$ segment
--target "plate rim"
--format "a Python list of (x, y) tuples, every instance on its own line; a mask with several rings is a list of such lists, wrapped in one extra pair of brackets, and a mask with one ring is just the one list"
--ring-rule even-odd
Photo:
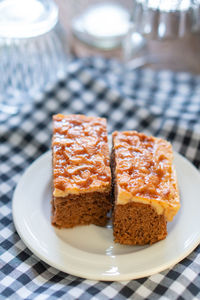
[[(23, 186), (23, 181), (26, 177), (28, 172), (31, 172), (33, 168), (40, 164), (42, 160), (50, 158), (51, 150), (50, 150), (38, 157), (24, 172), (20, 178), (16, 186), (12, 199), (12, 212), (14, 225), (21, 239), (24, 243), (31, 251), (36, 257), (40, 259), (49, 265), (53, 267), (62, 272), (88, 279), (92, 280), (109, 281), (119, 281), (137, 279), (146, 277), (160, 272), (172, 267), (181, 261), (186, 257), (199, 245), (200, 241), (200, 231), (198, 232), (198, 236), (195, 242), (188, 246), (186, 251), (182, 253), (182, 255), (177, 258), (175, 258), (169, 262), (166, 262), (161, 265), (157, 266), (152, 269), (144, 271), (139, 272), (133, 276), (134, 272), (130, 272), (126, 274), (112, 275), (96, 275), (92, 274), (92, 275), (81, 272), (74, 271), (73, 269), (68, 268), (64, 265), (60, 265), (54, 261), (51, 261), (37, 250), (37, 247), (32, 246), (29, 239), (28, 242), (25, 237), (17, 219), (16, 204), (17, 200), (15, 200), (20, 190)], [(196, 174), (200, 180), (200, 175), (197, 168), (193, 165), (190, 161), (180, 154), (174, 151), (175, 157), (178, 156), (182, 160), (190, 167), (191, 167)], [(105, 255), (95, 254), (95, 256), (101, 256), (105, 257)], [(145, 248), (139, 252), (147, 250), (147, 252), (149, 248)], [(135, 252), (130, 255), (136, 255), (137, 252)], [(153, 247), (155, 244), (149, 247)]]

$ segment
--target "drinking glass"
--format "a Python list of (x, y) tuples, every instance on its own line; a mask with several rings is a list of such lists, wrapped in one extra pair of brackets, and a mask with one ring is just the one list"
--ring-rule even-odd
[(24, 102), (32, 100), (38, 92), (44, 91), (47, 87), (53, 85), (57, 80), (65, 75), (67, 65), (68, 53), (66, 38), (58, 21), (58, 6), (51, 0), (2, 0), (0, 3), (0, 72), (2, 75), (0, 79), (0, 111), (6, 113), (16, 113)]
[(199, 0), (133, 0), (133, 5), (131, 11), (132, 16), (128, 33), (123, 44), (124, 59), (129, 68), (135, 68), (140, 66), (151, 65), (151, 67), (160, 69), (163, 68), (168, 68), (177, 71), (195, 71), (200, 72), (198, 61), (200, 60), (200, 4)]

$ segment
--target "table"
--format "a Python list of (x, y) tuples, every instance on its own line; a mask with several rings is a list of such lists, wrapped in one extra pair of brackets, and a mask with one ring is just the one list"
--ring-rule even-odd
[(126, 299), (160, 299), (161, 295), (163, 299), (200, 299), (200, 245), (186, 258), (172, 268), (149, 277), (123, 282), (101, 282), (84, 279), (61, 272), (41, 261), (27, 248), (18, 235), (13, 224), (12, 213), (12, 196), (17, 183), (28, 166), (36, 159), (50, 148), (51, 138), (51, 119), (52, 115), (59, 112), (66, 113), (81, 113), (89, 115), (96, 115), (108, 118), (109, 132), (116, 130), (129, 130), (134, 129), (165, 138), (172, 142), (173, 148), (191, 161), (199, 170), (200, 161), (200, 77), (185, 73), (175, 73), (168, 71), (157, 72), (149, 69), (132, 71), (125, 70), (118, 61), (99, 58), (73, 59), (68, 65), (66, 78), (58, 83), (51, 89), (35, 95), (34, 101), (25, 103), (17, 115), (7, 115), (0, 112), (0, 299)]

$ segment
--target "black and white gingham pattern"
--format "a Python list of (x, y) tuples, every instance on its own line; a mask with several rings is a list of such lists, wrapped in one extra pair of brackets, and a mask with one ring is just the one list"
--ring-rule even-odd
[(51, 136), (51, 115), (57, 113), (77, 113), (100, 116), (108, 118), (109, 131), (117, 130), (134, 129), (165, 138), (172, 142), (174, 149), (183, 154), (200, 169), (200, 77), (194, 76), (184, 73), (172, 73), (168, 71), (155, 72), (150, 70), (127, 71), (118, 62), (105, 60), (100, 58), (92, 58), (90, 59), (74, 60), (69, 64), (66, 79), (45, 93), (36, 95), (34, 102), (25, 103), (18, 114), (11, 116), (0, 114), (0, 299), (61, 299), (128, 299), (159, 299), (162, 294), (162, 299), (200, 299), (200, 247), (196, 248), (192, 254), (171, 269), (146, 278), (124, 282), (99, 282), (82, 279), (71, 275), (62, 273), (39, 260), (26, 247), (17, 234), (13, 224), (11, 210), (11, 201), (14, 189), (23, 172), (36, 158), (49, 149)]

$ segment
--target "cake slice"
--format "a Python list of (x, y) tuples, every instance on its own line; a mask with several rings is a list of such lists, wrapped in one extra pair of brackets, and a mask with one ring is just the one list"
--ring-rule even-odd
[(60, 228), (70, 228), (79, 225), (93, 224), (103, 226), (107, 223), (107, 214), (111, 207), (111, 176), (109, 154), (109, 150), (107, 136), (106, 120), (103, 118), (93, 117), (89, 117), (82, 115), (63, 115), (59, 114), (53, 116), (53, 132), (52, 145), (53, 167), (53, 188), (52, 211), (52, 224)]
[(180, 202), (176, 176), (174, 168), (172, 164), (173, 158), (172, 148), (170, 143), (160, 138), (157, 138), (133, 131), (128, 132), (114, 132), (113, 136), (112, 165), (115, 199), (113, 211), (113, 232), (115, 242), (123, 244), (136, 245), (152, 244), (165, 238), (167, 234), (167, 222), (172, 220), (180, 208)]

